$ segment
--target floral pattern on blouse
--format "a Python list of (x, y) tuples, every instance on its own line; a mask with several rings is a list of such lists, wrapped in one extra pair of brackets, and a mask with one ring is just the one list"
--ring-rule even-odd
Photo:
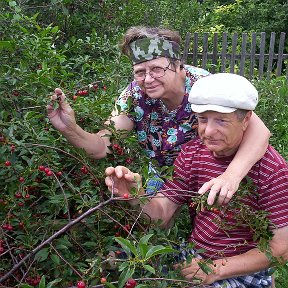
[[(135, 81), (132, 81), (126, 89), (121, 94), (115, 103), (121, 108), (121, 111), (127, 113), (128, 117), (134, 122), (134, 127), (137, 134), (139, 143), (143, 148), (148, 156), (158, 161), (160, 166), (171, 166), (181, 149), (182, 144), (186, 143), (197, 135), (197, 120), (188, 101), (188, 96), (192, 86), (199, 78), (209, 75), (209, 72), (203, 69), (187, 65), (184, 68), (186, 73), (185, 86), (185, 94), (182, 102), (177, 109), (170, 111), (166, 108), (160, 99), (151, 99), (142, 91)], [(131, 104), (126, 99), (132, 98)]]

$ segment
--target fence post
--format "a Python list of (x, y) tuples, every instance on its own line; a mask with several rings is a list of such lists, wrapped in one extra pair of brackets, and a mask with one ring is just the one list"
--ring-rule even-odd
[(255, 62), (256, 46), (256, 39), (257, 35), (254, 31), (252, 34), (251, 48), (250, 55), (250, 64), (249, 75), (249, 79), (252, 79), (254, 76), (254, 68)]
[(230, 73), (235, 73), (235, 57), (237, 45), (238, 35), (238, 33), (234, 33), (233, 35), (232, 42), (232, 49), (230, 63)]
[(221, 72), (226, 72), (226, 65), (227, 49), (227, 32), (224, 32), (223, 35), (222, 43), (221, 60)]
[(247, 37), (247, 33), (242, 33), (242, 40), (241, 51), (240, 68), (240, 75), (243, 76), (244, 76), (245, 63), (246, 53)]
[(185, 45), (184, 47), (182, 60), (183, 64), (186, 64), (187, 62), (188, 54), (190, 46), (191, 37), (191, 33), (188, 32), (186, 35), (185, 40)]
[(284, 59), (283, 58), (284, 45), (285, 39), (285, 32), (281, 32), (280, 37), (278, 53), (278, 58), (276, 72), (276, 76), (280, 76), (281, 75), (282, 67), (282, 63)]
[(264, 67), (265, 47), (265, 40), (266, 36), (265, 32), (261, 32), (260, 48), (259, 63), (259, 79), (262, 79)]

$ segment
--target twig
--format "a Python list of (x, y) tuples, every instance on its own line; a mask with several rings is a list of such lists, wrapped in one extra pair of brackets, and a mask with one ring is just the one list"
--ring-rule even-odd
[(50, 243), (51, 248), (52, 248), (62, 261), (66, 263), (74, 272), (76, 274), (81, 278), (83, 277), (70, 263), (60, 254), (54, 246)]
[(92, 208), (91, 208), (82, 214), (82, 215), (75, 219), (70, 222), (51, 236), (49, 238), (44, 241), (34, 249), (20, 261), (15, 265), (14, 264), (13, 268), (0, 278), (0, 283), (4, 281), (9, 278), (11, 274), (12, 274), (24, 263), (38, 252), (44, 247), (49, 244), (55, 239), (64, 233), (83, 219), (102, 207), (108, 204), (114, 200), (116, 200), (112, 198), (111, 198), (106, 201), (102, 202), (98, 205)]

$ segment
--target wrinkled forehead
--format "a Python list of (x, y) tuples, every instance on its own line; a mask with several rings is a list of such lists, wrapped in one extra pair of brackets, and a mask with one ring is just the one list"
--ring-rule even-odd
[(147, 61), (136, 64), (133, 65), (133, 70), (145, 69), (149, 68), (148, 69), (159, 66), (162, 67), (167, 66), (165, 65), (169, 64), (169, 59), (168, 59), (165, 57), (160, 57)]
[(207, 111), (199, 113), (195, 113), (197, 117), (201, 117), (212, 118), (225, 120), (237, 120), (237, 110), (233, 112), (227, 113), (218, 112), (218, 111), (207, 110)]

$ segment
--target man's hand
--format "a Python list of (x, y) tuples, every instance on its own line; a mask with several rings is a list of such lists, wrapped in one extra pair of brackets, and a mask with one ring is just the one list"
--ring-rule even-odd
[(130, 193), (132, 188), (136, 188), (138, 190), (141, 185), (141, 178), (139, 174), (131, 172), (129, 169), (123, 166), (119, 166), (115, 167), (108, 167), (105, 171), (106, 176), (105, 181), (106, 184), (108, 188), (112, 193), (117, 195), (118, 196), (123, 197), (124, 194), (127, 194), (130, 198)]
[[(65, 95), (60, 88), (56, 88), (51, 98), (51, 103), (47, 105), (47, 109), (48, 117), (50, 120), (52, 124), (58, 131), (66, 133), (72, 132), (76, 130), (76, 122), (74, 112), (70, 105), (65, 101), (66, 97)], [(54, 108), (54, 107), (56, 103), (58, 104), (58, 108)]]
[(211, 273), (206, 274), (200, 267), (199, 264), (198, 266), (199, 261), (204, 261), (201, 259), (195, 258), (193, 259), (192, 259), (191, 263), (188, 264), (185, 262), (181, 264), (177, 264), (176, 263), (175, 268), (181, 269), (181, 273), (186, 279), (190, 280), (197, 279), (201, 280), (201, 284), (210, 284), (216, 281), (216, 276), (213, 271), (213, 266), (208, 264), (205, 264), (210, 266), (211, 270), (212, 270)]
[(203, 184), (201, 188), (199, 189), (198, 193), (202, 195), (203, 194), (210, 190), (208, 197), (207, 202), (208, 205), (212, 205), (216, 201), (215, 200), (217, 196), (217, 205), (224, 205), (228, 203), (231, 199), (235, 192), (238, 190), (241, 180), (237, 180), (233, 175), (229, 174), (224, 174), (227, 172), (224, 172), (224, 173), (217, 177)]

